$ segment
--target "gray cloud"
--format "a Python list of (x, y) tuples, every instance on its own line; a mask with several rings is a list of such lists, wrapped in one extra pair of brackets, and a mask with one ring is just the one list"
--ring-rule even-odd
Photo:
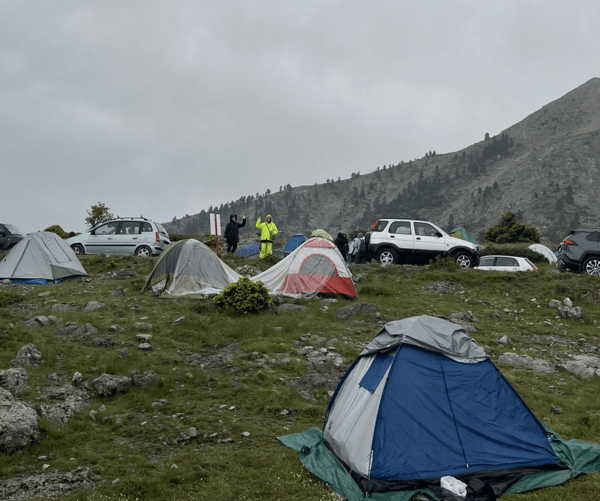
[(27, 2), (7, 0), (0, 5), (0, 147), (2, 172), (0, 218), (31, 232), (57, 223), (67, 230), (83, 230), (87, 209), (101, 200), (117, 215), (144, 215), (163, 222), (250, 194), (285, 185), (313, 184), (417, 157), (432, 149), (439, 153), (457, 150), (482, 139), (485, 133), (496, 134), (590, 79), (597, 59), (598, 31), (592, 24), (598, 17), (600, 6), (593, 2), (540, 1), (474, 2), (317, 1), (289, 2), (268, 1), (148, 2)]

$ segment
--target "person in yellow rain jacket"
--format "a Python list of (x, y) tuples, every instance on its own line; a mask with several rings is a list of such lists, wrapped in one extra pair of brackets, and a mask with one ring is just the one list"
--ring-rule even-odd
[(277, 234), (278, 230), (275, 224), (272, 220), (272, 217), (269, 213), (266, 217), (265, 222), (261, 222), (261, 218), (259, 217), (256, 223), (256, 228), (259, 228), (261, 231), (261, 245), (259, 257), (263, 258), (269, 255), (272, 255), (272, 240), (273, 236)]

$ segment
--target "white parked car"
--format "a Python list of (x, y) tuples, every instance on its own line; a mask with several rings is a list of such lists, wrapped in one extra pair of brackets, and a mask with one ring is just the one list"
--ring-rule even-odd
[(509, 256), (490, 255), (481, 257), (479, 265), (474, 269), (490, 271), (507, 271), (511, 272), (516, 271), (527, 271), (536, 270), (537, 268), (529, 259), (521, 257)]
[(170, 243), (170, 238), (167, 232), (160, 224), (141, 217), (120, 217), (94, 227), (89, 231), (65, 240), (68, 245), (72, 248), (76, 255), (89, 254), (132, 254), (136, 256), (146, 257), (160, 254)]

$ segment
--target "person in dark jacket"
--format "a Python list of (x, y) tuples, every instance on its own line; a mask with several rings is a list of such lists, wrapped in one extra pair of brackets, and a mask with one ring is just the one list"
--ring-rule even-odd
[(227, 242), (227, 253), (233, 253), (236, 251), (239, 240), (239, 229), (245, 226), (246, 222), (246, 218), (244, 215), (242, 223), (237, 223), (237, 215), (230, 215), (230, 220), (226, 226), (224, 235)]
[(345, 233), (339, 232), (334, 242), (334, 243), (342, 255), (345, 261), (347, 259), (348, 251), (348, 239)]

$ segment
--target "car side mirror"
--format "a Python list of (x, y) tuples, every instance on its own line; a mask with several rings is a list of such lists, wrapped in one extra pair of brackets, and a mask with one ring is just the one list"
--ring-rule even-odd
[(96, 230), (92, 230), (90, 233), (91, 235), (95, 235), (96, 234)]
[(6, 237), (6, 233), (0, 233), (0, 237)]
[(440, 232), (436, 232), (436, 237), (441, 238), (443, 236)]

